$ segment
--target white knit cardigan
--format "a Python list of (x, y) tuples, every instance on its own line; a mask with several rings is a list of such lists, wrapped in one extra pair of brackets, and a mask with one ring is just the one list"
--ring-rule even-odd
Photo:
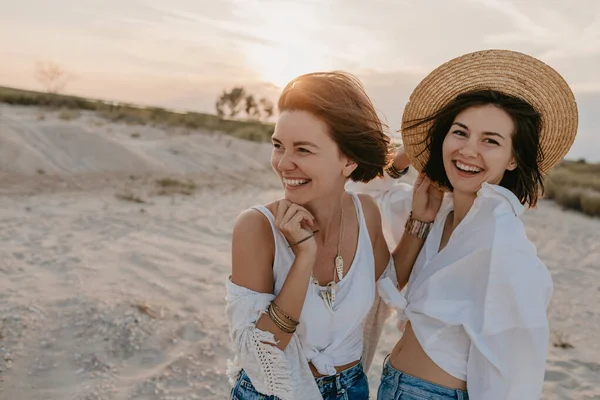
[[(241, 370), (245, 371), (257, 391), (266, 395), (274, 395), (283, 400), (323, 400), (302, 349), (302, 344), (295, 333), (284, 351), (278, 348), (273, 333), (256, 329), (256, 322), (267, 309), (271, 301), (275, 298), (274, 294), (256, 292), (233, 283), (228, 276), (226, 283), (226, 312), (229, 325), (230, 337), (234, 346), (235, 357), (233, 361), (229, 360), (227, 373), (231, 385), (235, 384)], [(391, 315), (391, 309), (376, 295), (374, 303), (363, 324), (363, 349), (362, 360), (365, 372), (369, 370), (385, 320)], [(392, 257), (384, 275), (396, 279)]]

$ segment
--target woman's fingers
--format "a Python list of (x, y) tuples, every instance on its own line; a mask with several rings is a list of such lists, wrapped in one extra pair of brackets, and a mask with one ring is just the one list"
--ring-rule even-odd
[(421, 185), (425, 176), (422, 172), (421, 174), (418, 175), (414, 185), (415, 188), (419, 188)]
[(288, 208), (286, 210), (280, 222), (280, 226), (284, 226), (288, 224), (289, 222), (299, 210), (296, 204), (290, 204)]
[(427, 194), (428, 190), (429, 189), (431, 184), (431, 180), (427, 177), (423, 175), (421, 179), (420, 185), (417, 188), (418, 195), (422, 196)]
[(298, 227), (302, 230), (303, 230), (302, 225), (303, 222), (310, 223), (310, 215), (309, 215), (305, 212), (301, 210), (298, 210), (284, 226), (293, 229), (297, 227)]
[(279, 227), (289, 207), (292, 203), (287, 200), (281, 200), (277, 202), (276, 202), (275, 223), (276, 226)]
[(437, 199), (442, 199), (444, 195), (444, 193), (442, 189), (432, 184), (430, 187), (429, 191), (432, 197), (436, 198)]
[[(281, 229), (288, 226), (288, 230), (293, 225), (289, 225), (291, 221), (297, 221), (298, 225), (302, 220), (310, 227), (314, 226), (314, 218), (309, 211), (302, 207), (296, 204), (290, 203), (289, 207), (287, 207), (284, 215), (278, 220), (276, 219), (277, 226)], [(297, 215), (299, 215), (299, 220), (293, 218)], [(281, 214), (281, 212), (278, 213)]]
[(288, 225), (293, 220), (295, 221), (294, 217), (301, 216), (301, 220), (307, 223), (307, 225), (312, 226), (314, 225), (314, 219), (310, 213), (306, 210), (299, 206), (293, 208), (293, 204), (288, 210), (282, 222), (282, 226)]

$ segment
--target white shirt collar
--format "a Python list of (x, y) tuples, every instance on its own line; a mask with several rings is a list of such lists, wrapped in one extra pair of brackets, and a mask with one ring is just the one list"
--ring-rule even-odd
[(513, 192), (508, 189), (498, 185), (494, 185), (483, 182), (481, 189), (478, 192), (478, 198), (491, 197), (501, 198), (507, 201), (511, 206), (515, 214), (520, 217), (523, 213), (525, 207), (521, 204), (519, 200)]
[[(514, 193), (502, 186), (490, 184), (485, 182), (477, 193), (477, 197), (474, 203), (474, 205), (485, 200), (487, 198), (494, 198), (502, 200), (505, 205), (509, 205), (516, 216), (520, 217), (523, 213), (525, 208), (520, 202)], [(454, 209), (453, 200), (453, 194), (448, 192), (438, 215), (444, 216)]]

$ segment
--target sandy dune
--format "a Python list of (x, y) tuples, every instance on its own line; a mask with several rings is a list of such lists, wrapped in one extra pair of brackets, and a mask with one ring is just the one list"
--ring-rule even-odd
[(57, 112), (53, 113), (19, 107), (10, 107), (0, 105), (0, 171), (28, 174), (34, 174), (39, 170), (49, 173), (71, 174), (100, 172), (133, 173), (152, 172), (176, 174), (203, 173), (207, 174), (262, 169), (267, 165), (270, 148), (263, 144), (234, 140), (227, 136), (178, 128), (167, 131), (149, 126), (111, 124), (87, 111), (74, 121), (64, 121), (56, 118)]
[[(230, 232), (235, 216), (246, 207), (276, 199), (281, 192), (268, 167), (269, 146), (199, 132), (110, 124), (88, 113), (72, 121), (61, 121), (56, 114), (36, 109), (0, 106), (0, 241), (0, 400), (187, 399), (226, 399), (230, 388), (223, 372), (231, 352), (224, 315), (224, 281), (229, 269)], [(555, 341), (574, 348), (550, 347), (544, 399), (600, 399), (600, 341), (596, 331), (600, 326), (600, 239), (600, 220), (561, 210), (553, 204), (543, 202), (538, 209), (525, 214), (527, 228), (554, 277), (555, 289), (549, 314)], [(391, 319), (387, 324), (369, 377), (375, 391), (383, 357), (395, 342), (398, 334)], [(189, 196), (161, 186), (156, 180), (167, 177), (196, 183)]]

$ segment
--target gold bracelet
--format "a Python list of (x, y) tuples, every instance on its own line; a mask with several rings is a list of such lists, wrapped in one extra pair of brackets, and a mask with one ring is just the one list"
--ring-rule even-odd
[(277, 319), (287, 327), (291, 329), (296, 327), (299, 323), (295, 323), (297, 322), (295, 320), (291, 320), (292, 323), (288, 323), (282, 319), (282, 318), (277, 311), (278, 307), (274, 302), (272, 302), (269, 307), (271, 308), (272, 312)]
[(296, 326), (290, 324), (285, 322), (277, 313), (273, 307), (272, 310), (271, 308), (272, 315), (276, 321), (277, 325), (285, 332), (288, 333), (292, 333), (296, 330)]
[(405, 225), (405, 232), (410, 235), (416, 237), (420, 239), (425, 239), (428, 235), (434, 222), (425, 222), (417, 220), (412, 217), (412, 211)]
[(296, 328), (285, 324), (274, 312), (275, 311), (271, 311), (270, 316), (272, 320), (278, 328), (282, 331), (286, 333), (291, 334), (295, 332)]
[(286, 324), (283, 320), (282, 321), (279, 317), (275, 312), (274, 309), (271, 304), (268, 308), (268, 314), (271, 319), (279, 329), (286, 333), (290, 334), (295, 332), (296, 328), (297, 327)]
[(291, 317), (276, 304), (274, 300), (272, 303), (272, 305), (275, 309), (277, 311), (287, 319), (295, 325), (299, 325), (299, 321), (296, 320)]

